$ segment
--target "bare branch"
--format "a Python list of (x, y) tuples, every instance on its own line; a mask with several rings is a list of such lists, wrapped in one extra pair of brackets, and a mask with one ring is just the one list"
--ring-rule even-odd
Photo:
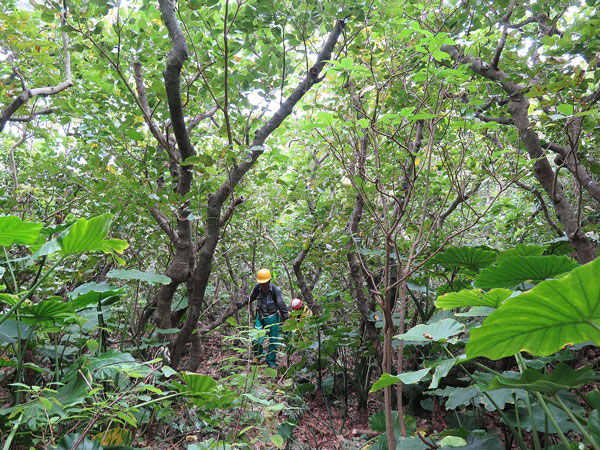
[[(71, 77), (69, 42), (67, 33), (64, 30), (62, 33), (64, 64), (65, 80), (55, 86), (49, 87), (43, 87), (31, 89), (24, 88), (23, 92), (19, 95), (4, 109), (0, 115), (0, 132), (2, 132), (6, 124), (18, 109), (26, 103), (30, 99), (37, 96), (47, 96), (54, 95), (72, 86), (73, 84)], [(65, 24), (65, 14), (64, 11), (61, 15), (61, 25)]]
[(591, 105), (597, 102), (600, 98), (600, 87), (598, 87), (593, 93), (586, 97), (585, 96), (582, 100), (582, 104), (583, 103), (590, 105)]
[[(219, 228), (223, 227), (229, 220), (233, 214), (236, 207), (245, 201), (245, 196), (239, 196), (241, 197), (234, 198), (232, 202), (222, 215), (219, 221)], [(197, 251), (203, 246), (206, 240), (206, 236), (202, 237), (204, 238), (198, 240), (196, 247)]]
[(175, 229), (171, 225), (164, 215), (163, 215), (158, 206), (156, 205), (149, 209), (152, 216), (155, 220), (159, 226), (167, 235), (173, 244), (176, 245), (178, 244), (179, 238)]
[(532, 16), (519, 23), (510, 25), (510, 28), (517, 29), (519, 29), (530, 23), (536, 22), (538, 21), (536, 16)]
[(487, 123), (488, 122), (496, 122), (500, 124), (507, 125), (514, 125), (514, 121), (510, 118), (500, 117), (492, 117), (486, 116), (480, 113), (475, 113), (476, 117), (480, 119), (482, 121)]
[(175, 163), (178, 160), (176, 155), (173, 153), (171, 144), (166, 137), (160, 130), (159, 126), (154, 122), (148, 101), (147, 92), (144, 84), (142, 70), (141, 62), (137, 61), (133, 64), (136, 88), (138, 95), (139, 105), (144, 115), (144, 119), (151, 133)]
[(22, 134), (19, 140), (14, 144), (10, 147), (9, 152), (10, 163), (11, 169), (11, 173), (13, 180), (13, 191), (15, 191), (19, 188), (18, 175), (16, 163), (14, 156), (14, 152), (19, 146), (25, 142), (26, 136), (26, 128), (24, 124)]
[(474, 194), (478, 191), (481, 185), (481, 181), (477, 181), (471, 189), (463, 194), (462, 192), (459, 192), (456, 198), (448, 207), (445, 211), (440, 214), (438, 218), (437, 223), (438, 228), (442, 227), (445, 220), (460, 204), (465, 202)]
[(593, 178), (590, 174), (581, 164), (577, 155), (573, 150), (558, 144), (542, 142), (543, 148), (552, 150), (560, 155), (560, 163), (564, 165), (576, 178), (584, 189), (586, 189), (596, 201), (600, 202), (600, 183)]
[(209, 110), (203, 113), (199, 114), (192, 119), (186, 130), (188, 134), (202, 121), (213, 116), (219, 108), (216, 104), (214, 107), (213, 107)]
[(506, 43), (507, 38), (508, 34), (508, 27), (510, 23), (510, 18), (515, 7), (516, 0), (512, 0), (505, 14), (501, 20), (504, 25), (502, 35), (500, 39), (493, 58), (492, 63), (492, 67), (497, 68), (500, 58), (502, 52)]
[[(163, 22), (167, 28), (173, 47), (168, 56), (167, 61), (167, 67), (163, 74), (168, 101), (171, 122), (181, 156), (182, 160), (194, 155), (195, 151), (191, 143), (186, 129), (182, 98), (181, 97), (181, 73), (183, 66), (189, 55), (187, 42), (175, 13), (175, 5), (169, 0), (159, 0), (160, 9), (162, 13)], [(180, 190), (187, 192), (189, 191), (188, 180), (191, 184), (191, 166), (184, 166), (180, 172), (185, 181), (179, 183), (178, 189), (178, 193), (182, 194)]]
[(565, 235), (564, 231), (556, 224), (550, 215), (549, 211), (541, 194), (538, 190), (524, 184), (516, 180), (515, 184), (523, 189), (533, 193), (538, 200), (539, 206), (543, 212), (546, 219), (552, 229), (556, 232), (559, 237), (564, 237)]
[(8, 118), (8, 121), (13, 122), (22, 122), (24, 123), (33, 121), (37, 116), (50, 114), (56, 111), (58, 109), (56, 108), (48, 108), (41, 110), (37, 111), (33, 111), (29, 116), (23, 117), (12, 117)]

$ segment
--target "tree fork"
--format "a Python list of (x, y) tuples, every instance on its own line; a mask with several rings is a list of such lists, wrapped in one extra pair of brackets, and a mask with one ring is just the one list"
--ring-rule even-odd
[[(219, 219), (222, 207), (244, 175), (248, 172), (263, 152), (263, 144), (270, 135), (292, 112), (294, 107), (310, 88), (322, 79), (317, 77), (329, 59), (346, 22), (345, 18), (337, 21), (315, 63), (303, 80), (268, 121), (256, 132), (246, 159), (237, 165), (218, 190), (209, 196), (204, 241), (198, 252), (196, 267), (192, 274), (193, 292), (189, 293), (189, 300), (187, 320), (171, 345), (171, 366), (176, 368), (180, 361), (183, 348), (197, 328), (201, 305), (212, 268), (212, 262), (219, 237)], [(164, 75), (171, 117), (178, 146), (183, 160), (194, 154), (185, 125), (183, 107), (181, 100), (180, 74), (184, 63), (188, 57), (188, 46), (175, 13), (175, 8), (169, 0), (158, 0), (165, 25), (168, 29), (173, 47), (169, 55)], [(178, 186), (178, 193), (184, 196), (191, 183), (192, 166), (182, 166)], [(181, 233), (189, 231), (189, 221), (185, 220), (186, 214), (178, 222), (178, 232), (180, 239), (185, 240)], [(198, 358), (191, 357), (187, 370), (196, 370)], [(184, 248), (177, 248), (183, 252)]]

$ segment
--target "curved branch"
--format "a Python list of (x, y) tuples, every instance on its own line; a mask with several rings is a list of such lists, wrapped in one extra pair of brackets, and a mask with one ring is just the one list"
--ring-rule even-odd
[(499, 63), (500, 57), (505, 45), (508, 34), (508, 30), (510, 18), (515, 8), (516, 0), (511, 0), (507, 11), (501, 20), (504, 25), (502, 35), (500, 39), (493, 58), (492, 63), (492, 67), (497, 68)]
[(42, 115), (47, 115), (52, 113), (56, 111), (58, 109), (53, 107), (52, 108), (48, 108), (37, 111), (33, 111), (29, 116), (25, 117), (12, 117), (8, 118), (8, 121), (13, 122), (24, 122), (24, 123), (33, 121), (37, 116)]
[(468, 191), (463, 194), (462, 192), (459, 192), (456, 198), (448, 207), (445, 211), (440, 214), (438, 218), (437, 223), (438, 228), (442, 227), (445, 220), (459, 205), (465, 202), (474, 194), (478, 191), (481, 185), (481, 181), (477, 181), (473, 187)]
[[(239, 196), (241, 197), (234, 198), (232, 202), (222, 215), (219, 221), (219, 228), (223, 227), (229, 220), (233, 214), (236, 207), (245, 201), (245, 196)], [(206, 235), (202, 239), (198, 240), (196, 247), (197, 251), (203, 246), (206, 241)]]
[(523, 189), (528, 191), (532, 193), (538, 200), (540, 209), (542, 210), (547, 221), (551, 227), (557, 234), (560, 237), (564, 237), (565, 235), (564, 231), (556, 224), (550, 215), (546, 204), (540, 192), (532, 187), (528, 186), (516, 180), (515, 184)]
[(510, 118), (500, 117), (492, 117), (486, 116), (480, 113), (475, 113), (476, 117), (482, 121), (487, 123), (488, 122), (494, 122), (505, 125), (514, 125), (514, 121)]
[(149, 209), (152, 216), (155, 220), (159, 226), (167, 235), (173, 244), (176, 246), (179, 244), (179, 237), (169, 222), (156, 205)]
[(144, 115), (144, 119), (151, 133), (163, 148), (168, 153), (170, 158), (175, 162), (178, 160), (176, 156), (172, 151), (171, 145), (166, 136), (161, 132), (159, 127), (152, 118), (152, 113), (149, 104), (146, 90), (143, 79), (142, 66), (140, 62), (136, 61), (133, 65), (136, 89), (138, 94), (139, 105)]
[(190, 119), (190, 123), (187, 127), (187, 130), (188, 134), (202, 121), (213, 116), (219, 108), (216, 104), (214, 107), (213, 107), (209, 110), (196, 116), (191, 120)]
[[(159, 0), (160, 9), (162, 14), (163, 21), (168, 30), (169, 36), (172, 43), (172, 47), (167, 59), (167, 66), (163, 74), (168, 101), (171, 122), (181, 156), (182, 160), (194, 155), (195, 151), (189, 139), (185, 123), (185, 117), (181, 93), (181, 73), (183, 65), (188, 58), (189, 54), (187, 42), (175, 13), (175, 8), (173, 3), (169, 0)], [(182, 175), (191, 182), (191, 166), (183, 166)], [(178, 186), (178, 190), (185, 190), (185, 181)], [(185, 191), (182, 195), (188, 192), (190, 187)]]
[[(37, 96), (47, 96), (54, 95), (72, 86), (70, 55), (69, 46), (68, 34), (64, 31), (62, 33), (63, 48), (64, 62), (65, 80), (55, 86), (30, 89), (26, 89), (19, 95), (4, 109), (0, 115), (0, 132), (2, 132), (6, 124), (18, 109), (22, 106), (30, 99)], [(61, 13), (61, 25), (65, 25), (65, 13)]]
[(554, 143), (542, 143), (543, 148), (551, 150), (559, 154), (561, 159), (564, 163), (565, 167), (574, 175), (584, 189), (586, 189), (596, 201), (600, 202), (600, 183), (593, 178), (589, 173), (581, 164), (575, 152), (568, 148)]

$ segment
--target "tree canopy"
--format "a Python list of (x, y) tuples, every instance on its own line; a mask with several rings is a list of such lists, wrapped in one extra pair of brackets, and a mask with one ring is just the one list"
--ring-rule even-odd
[[(346, 423), (350, 397), (369, 415), (369, 435), (376, 434), (379, 448), (441, 448), (449, 446), (544, 448), (551, 443), (568, 448), (576, 440), (600, 449), (599, 394), (595, 389), (600, 323), (598, 315), (598, 253), (600, 49), (597, 1), (408, 1), (183, 0), (179, 1), (9, 0), (0, 4), (0, 243), (4, 248), (0, 270), (1, 399), (0, 432), (7, 448), (100, 446), (153, 447), (148, 430), (160, 425), (164, 441), (175, 446), (176, 436), (194, 435), (188, 448), (214, 448), (219, 445), (310, 445), (297, 426), (317, 394), (326, 405), (333, 435), (343, 435), (328, 409), (332, 404)], [(286, 301), (300, 296), (313, 312), (310, 317), (291, 316), (281, 352), (288, 355), (280, 376), (251, 364), (255, 311), (246, 301), (261, 267), (269, 268)], [(484, 408), (505, 432), (502, 437), (478, 435), (487, 425), (470, 417)], [(178, 411), (193, 408), (192, 426)]]

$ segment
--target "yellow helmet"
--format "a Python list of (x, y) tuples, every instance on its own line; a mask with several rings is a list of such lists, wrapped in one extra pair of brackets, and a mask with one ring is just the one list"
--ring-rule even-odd
[(260, 269), (257, 274), (257, 282), (262, 284), (267, 282), (272, 279), (271, 278), (271, 274), (269, 270), (267, 269)]

